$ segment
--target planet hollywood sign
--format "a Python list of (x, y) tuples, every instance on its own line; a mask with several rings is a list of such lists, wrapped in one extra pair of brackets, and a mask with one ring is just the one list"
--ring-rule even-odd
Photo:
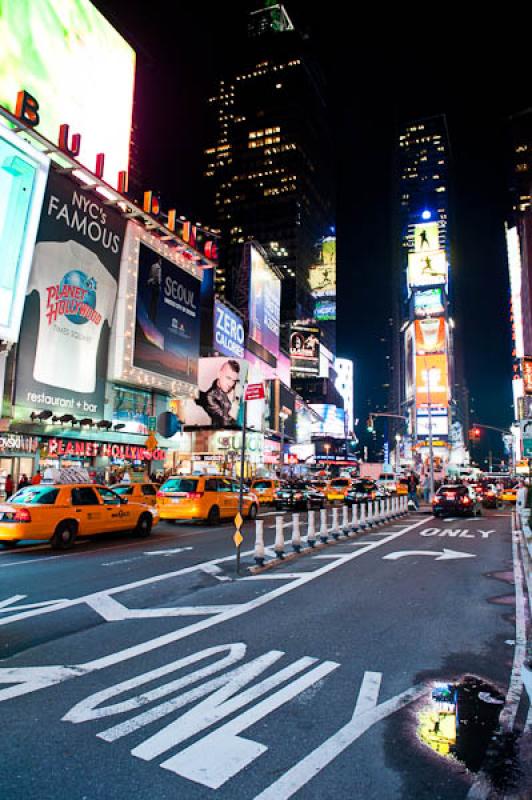
[(48, 457), (56, 457), (69, 456), (89, 458), (98, 457), (105, 457), (131, 461), (160, 461), (165, 459), (165, 452), (161, 449), (156, 449), (151, 451), (144, 447), (132, 445), (114, 444), (100, 442), (76, 440), (66, 440), (54, 438), (47, 441)]

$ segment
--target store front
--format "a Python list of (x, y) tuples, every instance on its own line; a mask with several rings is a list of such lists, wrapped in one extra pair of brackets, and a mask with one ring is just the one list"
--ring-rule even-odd
[(2, 433), (0, 437), (0, 498), (5, 500), (5, 484), (7, 476), (11, 475), (15, 488), (24, 474), (30, 480), (37, 470), (39, 462), (39, 445), (40, 441), (38, 437), (23, 434), (11, 433)]

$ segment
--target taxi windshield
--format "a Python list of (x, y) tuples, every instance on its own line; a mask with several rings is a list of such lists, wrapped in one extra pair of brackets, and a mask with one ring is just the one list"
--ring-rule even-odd
[(116, 493), (120, 495), (131, 495), (133, 491), (133, 487), (130, 485), (124, 485), (122, 486), (120, 485), (116, 485), (112, 487), (112, 490)]
[(59, 493), (59, 489), (54, 487), (37, 485), (22, 488), (7, 500), (7, 502), (17, 504), (39, 504), (50, 505), (54, 504)]
[(253, 481), (252, 488), (270, 488), (272, 484), (271, 485), (271, 481), (267, 480), (255, 480), (257, 481)]
[(197, 479), (183, 478), (171, 478), (161, 487), (161, 491), (178, 492), (185, 492), (187, 493), (196, 491), (198, 481)]

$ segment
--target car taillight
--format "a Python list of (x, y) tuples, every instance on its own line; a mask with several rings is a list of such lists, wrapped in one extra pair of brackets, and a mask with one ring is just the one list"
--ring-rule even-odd
[(27, 508), (21, 508), (16, 511), (14, 518), (14, 522), (27, 523), (31, 523), (31, 514)]
[(495, 497), (495, 493), (491, 491), (488, 491), (486, 494), (487, 497)]
[(432, 504), (436, 504), (438, 501), (438, 497), (436, 496), (432, 498)]
[(203, 496), (204, 492), (188, 492), (186, 496), (188, 500), (189, 499), (195, 499), (193, 500), (199, 499)]
[(466, 497), (461, 498), (461, 502), (464, 504), (469, 504), (472, 502), (471, 498), (466, 496)]
[(164, 497), (165, 495), (165, 493), (164, 492), (159, 490), (156, 494), (157, 497)]

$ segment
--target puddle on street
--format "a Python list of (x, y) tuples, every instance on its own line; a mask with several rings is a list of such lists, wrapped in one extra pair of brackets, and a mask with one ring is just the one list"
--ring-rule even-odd
[(504, 706), (504, 697), (496, 688), (480, 678), (468, 675), (458, 682), (435, 684), (427, 704), (418, 711), (418, 721), (417, 734), (421, 742), (443, 757), (462, 763), (469, 771), (478, 772), (482, 767), (496, 787), (509, 787), (515, 784), (516, 779), (515, 736), (503, 735), (497, 731), (499, 716)]

